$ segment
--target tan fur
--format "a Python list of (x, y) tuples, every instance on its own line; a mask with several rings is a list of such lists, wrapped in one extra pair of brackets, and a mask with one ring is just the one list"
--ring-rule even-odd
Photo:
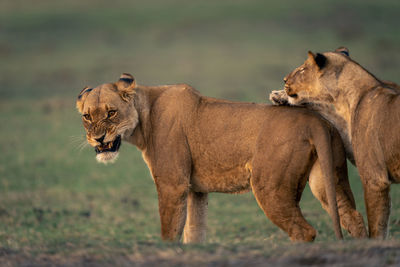
[(329, 52), (315, 55), (310, 52), (304, 64), (297, 68), (285, 78), (285, 91), (276, 91), (271, 94), (271, 99), (278, 104), (285, 102), (285, 97), (291, 105), (304, 105), (318, 111), (337, 126), (346, 143), (351, 145), (347, 150), (354, 152), (354, 157), (364, 188), (364, 193), (367, 210), (370, 237), (379, 237), (384, 238), (387, 234), (388, 220), (390, 212), (390, 198), (389, 191), (391, 183), (400, 183), (400, 137), (397, 132), (400, 124), (400, 86), (392, 82), (379, 80), (349, 57), (346, 48), (341, 48), (333, 52)]
[[(207, 194), (211, 192), (237, 193), (252, 190), (260, 206), (272, 222), (288, 233), (292, 240), (311, 241), (315, 238), (316, 232), (304, 218), (299, 207), (299, 200), (313, 166), (320, 170), (310, 177), (316, 188), (313, 192), (333, 218), (337, 237), (341, 238), (335, 190), (336, 184), (341, 220), (348, 214), (357, 213), (359, 217), (343, 225), (353, 236), (364, 237), (366, 233), (362, 218), (355, 210), (355, 206), (352, 194), (348, 185), (346, 164), (343, 147), (339, 134), (329, 123), (314, 113), (302, 108), (277, 107), (260, 104), (238, 103), (201, 96), (198, 92), (189, 86), (184, 84), (150, 87), (137, 85), (129, 74), (130, 84), (111, 83), (100, 85), (89, 92), (83, 91), (77, 102), (77, 106), (82, 115), (89, 143), (94, 147), (105, 146), (120, 136), (126, 141), (137, 146), (142, 152), (157, 187), (162, 238), (166, 240), (178, 240), (184, 228), (184, 242), (200, 242), (205, 240), (207, 204)], [(108, 118), (109, 109), (117, 109), (116, 117)], [(91, 121), (86, 121), (87, 113), (92, 117)], [(95, 140), (103, 136), (104, 140), (100, 142)]]
[(302, 98), (298, 98), (294, 99), (289, 97), (284, 89), (282, 90), (275, 90), (270, 93), (269, 100), (275, 105), (291, 106), (289, 105), (297, 106), (301, 106), (319, 113), (332, 124), (336, 127), (340, 134), (345, 147), (347, 157), (354, 166), (355, 164), (354, 155), (349, 134), (347, 122), (339, 115), (336, 112), (334, 107), (331, 103), (317, 102), (319, 101), (312, 102), (308, 102)]

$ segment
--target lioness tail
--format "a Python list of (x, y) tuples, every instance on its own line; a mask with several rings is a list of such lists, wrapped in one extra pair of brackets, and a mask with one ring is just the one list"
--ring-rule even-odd
[(317, 153), (322, 173), (324, 177), (325, 181), (325, 189), (329, 207), (330, 215), (332, 219), (335, 233), (337, 239), (344, 239), (341, 231), (340, 222), (336, 197), (336, 186), (334, 181), (333, 168), (333, 152), (332, 148), (331, 135), (328, 129), (319, 123), (320, 127), (315, 127), (312, 135), (314, 143)]

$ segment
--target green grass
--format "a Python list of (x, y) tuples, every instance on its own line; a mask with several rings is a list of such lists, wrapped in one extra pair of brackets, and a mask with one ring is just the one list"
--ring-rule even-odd
[[(0, 5), (0, 126), (0, 255), (36, 258), (43, 254), (62, 263), (70, 257), (99, 257), (105, 262), (119, 255), (130, 255), (128, 259), (139, 260), (142, 255), (163, 258), (179, 256), (201, 260), (204, 255), (214, 260), (234, 257), (269, 257), (278, 251), (295, 251), (286, 235), (268, 220), (258, 206), (251, 193), (240, 195), (211, 194), (209, 202), (208, 235), (206, 245), (185, 246), (161, 242), (156, 190), (139, 150), (129, 145), (123, 144), (118, 162), (107, 166), (96, 163), (94, 153), (85, 143), (83, 128), (74, 106), (75, 97), (83, 87), (116, 80), (122, 72), (131, 72), (141, 84), (151, 85), (186, 82), (194, 86), (205, 95), (243, 101), (265, 102), (268, 91), (282, 87), (282, 78), (305, 59), (307, 50), (326, 51), (344, 45), (350, 48), (351, 55), (380, 78), (397, 81), (400, 67), (400, 38), (397, 15), (400, 5), (397, 0), (389, 1), (285, 1), (181, 1), (101, 1), (91, 4), (81, 1), (57, 1), (43, 0), (23, 5), (18, 1), (5, 0)], [(306, 187), (301, 204), (305, 216), (319, 232), (315, 248), (336, 244), (328, 215), (324, 212)], [(400, 200), (397, 196), (398, 188), (393, 185), (390, 239), (398, 239), (400, 235)], [(361, 185), (353, 167), (350, 171), (352, 187), (360, 211), (365, 215)], [(357, 247), (359, 243), (348, 243), (347, 247)]]

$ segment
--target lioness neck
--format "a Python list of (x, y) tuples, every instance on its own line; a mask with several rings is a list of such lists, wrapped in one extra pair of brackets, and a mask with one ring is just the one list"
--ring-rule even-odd
[(166, 90), (166, 86), (157, 86), (153, 87), (143, 86), (138, 86), (135, 90), (135, 96), (132, 103), (135, 107), (138, 113), (139, 117), (139, 122), (137, 126), (134, 130), (131, 136), (127, 141), (132, 144), (138, 147), (142, 151), (146, 149), (149, 141), (149, 134), (151, 130), (150, 113), (150, 109), (153, 104), (162, 93)]
[[(336, 84), (328, 84), (329, 88), (332, 92), (333, 104), (337, 114), (345, 121), (347, 125), (348, 134), (351, 138), (351, 127), (352, 119), (354, 115), (358, 105), (363, 96), (375, 88), (382, 84), (382, 83), (371, 74), (360, 66), (354, 68), (354, 64), (347, 64), (344, 68), (342, 72), (343, 73), (338, 79)], [(344, 70), (347, 68), (351, 69), (348, 71)]]

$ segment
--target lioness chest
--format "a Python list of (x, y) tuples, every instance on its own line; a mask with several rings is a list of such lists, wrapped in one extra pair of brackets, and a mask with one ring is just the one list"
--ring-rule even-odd
[[(377, 162), (383, 166), (380, 167), (388, 169), (391, 181), (395, 183), (400, 183), (400, 138), (399, 134), (400, 116), (400, 95), (392, 90), (381, 88), (367, 94), (361, 102), (354, 117), (352, 128), (353, 130), (353, 141), (355, 145), (356, 155), (359, 159), (359, 161), (368, 162), (369, 160)], [(367, 147), (363, 144), (369, 144)]]

